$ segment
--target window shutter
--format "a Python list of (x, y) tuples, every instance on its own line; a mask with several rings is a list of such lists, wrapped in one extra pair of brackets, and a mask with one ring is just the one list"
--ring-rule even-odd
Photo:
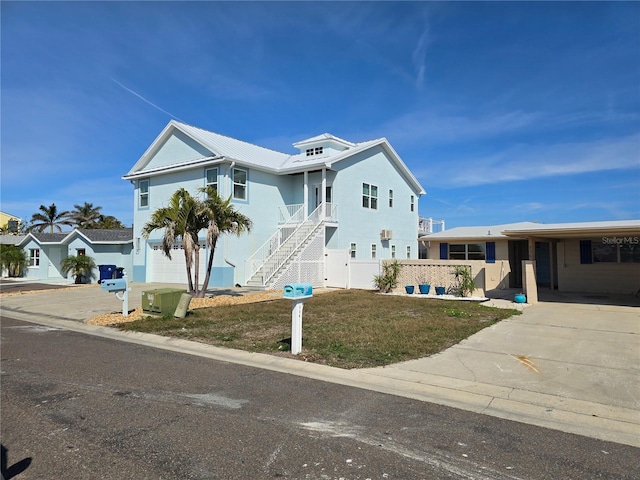
[(592, 251), (591, 240), (580, 240), (580, 264), (592, 264)]
[(486, 263), (495, 263), (496, 261), (496, 255), (495, 242), (486, 242)]
[(448, 260), (448, 243), (440, 243), (440, 259), (443, 260)]

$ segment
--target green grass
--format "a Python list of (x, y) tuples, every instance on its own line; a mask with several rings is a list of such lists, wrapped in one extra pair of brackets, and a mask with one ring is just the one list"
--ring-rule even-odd
[[(485, 307), (475, 302), (434, 300), (399, 296), (379, 295), (373, 292), (357, 290), (346, 290), (317, 295), (305, 302), (303, 314), (303, 351), (294, 358), (348, 369), (380, 366), (435, 354), (457, 343), (482, 329), (510, 316), (520, 313), (516, 310)], [(123, 330), (146, 332), (188, 339), (214, 345), (249, 351), (287, 356), (290, 349), (291, 321), (291, 301), (279, 299), (260, 303), (214, 307), (194, 310), (185, 319), (149, 318), (117, 326)]]

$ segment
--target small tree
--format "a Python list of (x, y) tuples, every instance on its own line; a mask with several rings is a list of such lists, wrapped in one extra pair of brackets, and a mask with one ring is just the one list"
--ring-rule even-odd
[(26, 251), (14, 245), (0, 245), (0, 262), (2, 269), (6, 269), (9, 277), (20, 277), (27, 266), (28, 262)]
[(95, 278), (94, 269), (96, 269), (96, 265), (92, 257), (85, 255), (79, 255), (77, 256), (69, 256), (64, 259), (61, 264), (61, 268), (64, 275), (71, 273), (74, 276), (76, 284), (81, 284), (85, 279), (90, 281), (93, 278)]
[(457, 295), (465, 297), (472, 294), (476, 287), (472, 276), (470, 267), (462, 265), (458, 265), (454, 267), (452, 275), (454, 275), (456, 282)]
[(197, 292), (196, 297), (204, 298), (207, 289), (211, 273), (217, 242), (221, 234), (231, 234), (239, 236), (243, 233), (251, 231), (252, 226), (252, 222), (250, 218), (237, 211), (231, 203), (231, 197), (224, 200), (218, 195), (217, 190), (210, 186), (199, 189), (201, 193), (205, 194), (205, 198), (201, 204), (201, 211), (207, 223), (206, 228), (206, 241), (209, 248), (209, 255), (207, 263), (205, 278), (201, 288)]
[(396, 259), (391, 262), (387, 262), (383, 263), (383, 267), (382, 275), (374, 276), (374, 286), (380, 291), (384, 293), (389, 293), (397, 286), (398, 278), (401, 269), (401, 265)]

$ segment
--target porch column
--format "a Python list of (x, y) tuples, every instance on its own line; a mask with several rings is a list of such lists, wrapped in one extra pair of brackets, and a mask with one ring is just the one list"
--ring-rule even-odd
[(308, 171), (304, 171), (303, 178), (304, 178), (303, 195), (304, 217), (306, 218), (309, 213), (308, 210)]
[(326, 168), (323, 168), (322, 171), (321, 195), (321, 219), (325, 220), (326, 216)]
[(555, 277), (554, 266), (556, 263), (556, 256), (554, 251), (554, 247), (555, 243), (553, 241), (549, 241), (549, 258), (550, 280), (550, 290), (554, 290), (556, 286), (556, 281)]

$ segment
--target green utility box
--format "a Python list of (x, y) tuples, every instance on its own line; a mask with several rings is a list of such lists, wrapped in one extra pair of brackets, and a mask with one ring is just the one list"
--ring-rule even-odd
[(164, 288), (145, 291), (142, 292), (142, 310), (149, 313), (154, 313), (164, 315), (169, 314), (173, 315), (179, 303), (182, 294), (186, 293), (185, 289)]

